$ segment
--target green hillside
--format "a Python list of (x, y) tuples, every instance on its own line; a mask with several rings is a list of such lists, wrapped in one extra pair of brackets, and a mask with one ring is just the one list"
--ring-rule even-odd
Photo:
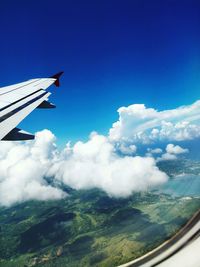
[(72, 191), (67, 199), (56, 201), (40, 202), (34, 201), (21, 204), (8, 208), (2, 208), (0, 211), (0, 259), (0, 266), (11, 267), (18, 267), (42, 266), (46, 267), (79, 266), (100, 266), (109, 267), (118, 265), (138, 257), (152, 249), (174, 234), (191, 216), (200, 207), (200, 200), (197, 198), (186, 198), (170, 197), (169, 195), (148, 193), (137, 193), (128, 198), (122, 199), (111, 198), (104, 193), (98, 190), (90, 190), (88, 191)]

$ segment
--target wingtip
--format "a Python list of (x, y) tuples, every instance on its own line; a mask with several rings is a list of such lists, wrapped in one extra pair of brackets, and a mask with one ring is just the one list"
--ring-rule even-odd
[(60, 83), (59, 79), (64, 72), (63, 71), (59, 72), (49, 78), (57, 79), (56, 80), (54, 83), (56, 87), (59, 87), (60, 85)]
[(50, 77), (51, 78), (59, 79), (64, 72), (62, 71), (59, 72)]

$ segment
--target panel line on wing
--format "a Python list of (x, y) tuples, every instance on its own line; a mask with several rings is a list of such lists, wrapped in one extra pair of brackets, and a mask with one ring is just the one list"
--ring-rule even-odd
[(0, 112), (10, 107), (15, 104), (16, 104), (21, 101), (35, 94), (40, 91), (43, 91), (43, 89), (40, 89), (36, 91), (24, 97), (23, 97), (20, 99), (14, 102), (9, 104), (10, 105), (4, 106), (4, 107), (0, 109)]
[(31, 82), (24, 85), (22, 85), (11, 90), (3, 93), (1, 94), (0, 95), (1, 96), (9, 93), (19, 89), (27, 86), (28, 85), (32, 84), (38, 81), (39, 80), (41, 79), (36, 79), (38, 80), (31, 81)]
[(0, 122), (1, 122), (7, 119), (15, 114), (21, 110), (25, 108), (36, 101), (41, 98), (47, 94), (49, 94), (49, 92), (44, 92), (44, 93), (38, 96), (27, 102), (21, 106), (4, 115), (0, 117)]

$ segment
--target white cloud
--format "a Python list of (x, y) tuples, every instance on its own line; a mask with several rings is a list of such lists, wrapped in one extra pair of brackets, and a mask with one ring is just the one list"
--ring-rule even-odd
[(155, 148), (153, 149), (149, 148), (146, 150), (150, 153), (154, 154), (158, 154), (162, 153), (162, 149), (160, 148)]
[(164, 153), (162, 156), (157, 159), (157, 161), (168, 160), (176, 160), (177, 158), (177, 156), (173, 154), (168, 153)]
[(136, 153), (137, 149), (136, 145), (130, 144), (118, 143), (120, 144), (115, 144), (116, 149), (120, 151), (122, 154), (127, 155), (132, 155)]
[(168, 144), (166, 147), (166, 152), (172, 154), (179, 154), (188, 153), (188, 149), (182, 148), (181, 146), (172, 144)]
[(0, 151), (0, 205), (9, 205), (27, 200), (34, 199), (42, 200), (62, 198), (66, 195), (60, 190), (47, 184), (44, 178), (45, 175), (51, 165), (55, 160), (55, 149), (54, 145), (55, 137), (49, 130), (45, 130), (41, 132), (36, 134), (36, 140), (33, 142), (22, 143), (14, 142), (1, 142)]
[(177, 141), (190, 140), (195, 138), (200, 137), (200, 101), (197, 101), (191, 105), (186, 106), (182, 106), (176, 109), (160, 111), (158, 111), (152, 108), (147, 108), (142, 104), (137, 104), (131, 105), (127, 107), (122, 107), (118, 109), (119, 116), (119, 120), (115, 122), (109, 132), (109, 136), (111, 141), (118, 142), (126, 142), (131, 143), (140, 142), (145, 144), (158, 141), (168, 140), (173, 141)]
[[(83, 142), (79, 141), (72, 146), (69, 141), (63, 151), (58, 151), (55, 142), (55, 137), (50, 131), (46, 130), (36, 133), (36, 137), (35, 141), (23, 142), (1, 142), (0, 151), (0, 205), (10, 205), (14, 203), (34, 199), (39, 199), (39, 200), (63, 198), (67, 195), (61, 190), (52, 185), (47, 184), (45, 177), (54, 177), (55, 183), (61, 181), (72, 188), (79, 189), (84, 189), (96, 187), (103, 190), (112, 196), (127, 196), (137, 191), (145, 190), (150, 187), (163, 183), (167, 181), (167, 175), (159, 170), (156, 165), (156, 160), (152, 157), (163, 152), (160, 148), (148, 149), (145, 157), (138, 156), (134, 156), (137, 150), (136, 142), (147, 143), (163, 140), (186, 140), (195, 138), (200, 136), (200, 100), (191, 105), (180, 107), (174, 110), (158, 111), (152, 108), (147, 108), (143, 105), (139, 104), (122, 107), (118, 110), (119, 114), (119, 120), (115, 122), (109, 132), (109, 136), (100, 135), (95, 132), (91, 133), (88, 142)], [(158, 160), (176, 159), (178, 154), (186, 153), (188, 150), (172, 144), (168, 144), (166, 151)]]
[(172, 144), (168, 144), (166, 147), (166, 153), (162, 154), (162, 156), (157, 159), (158, 161), (163, 160), (173, 160), (177, 159), (177, 155), (187, 153), (189, 152), (189, 150), (181, 147), (182, 146)]
[(151, 149), (153, 148), (147, 148), (147, 151), (146, 156), (148, 157), (152, 157), (156, 154), (161, 154), (162, 153), (162, 149), (161, 148), (157, 148)]
[(156, 167), (156, 161), (152, 158), (147, 158), (137, 156), (133, 157), (128, 156), (120, 157), (115, 151), (113, 146), (105, 136), (93, 134), (87, 142), (77, 142), (71, 150), (71, 155), (65, 160), (64, 160), (59, 164), (53, 166), (49, 171), (49, 175), (55, 175), (56, 179), (60, 180), (71, 187), (77, 189), (86, 189), (96, 187), (106, 191), (109, 195), (116, 196), (127, 196), (136, 191), (146, 190), (147, 188), (167, 181), (167, 176)]
[[(79, 189), (87, 189), (95, 187), (100, 188), (112, 196), (128, 196), (134, 192), (148, 189), (150, 187), (166, 182), (168, 177), (157, 168), (155, 160), (153, 158), (134, 156), (119, 156), (114, 145), (109, 140), (106, 136), (100, 135), (96, 133), (92, 133), (88, 141), (84, 142), (79, 141), (72, 147), (69, 142), (63, 151), (59, 152), (56, 147), (55, 142), (55, 137), (48, 129), (38, 133), (37, 132), (35, 141), (20, 143), (1, 143), (4, 145), (0, 149), (0, 205), (11, 205), (15, 203), (33, 199), (43, 200), (50, 199), (57, 199), (65, 197), (65, 193), (56, 187), (47, 184), (44, 178), (45, 176), (54, 177), (55, 181), (61, 181), (72, 188)], [(131, 150), (135, 150), (134, 146)]]

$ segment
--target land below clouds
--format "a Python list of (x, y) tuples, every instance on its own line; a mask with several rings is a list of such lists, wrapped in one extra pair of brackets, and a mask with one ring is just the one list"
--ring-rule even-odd
[[(97, 189), (91, 190), (70, 190), (70, 197), (61, 200), (51, 201), (30, 201), (7, 208), (1, 208), (0, 213), (1, 231), (0, 262), (0, 266), (21, 266), (102, 266), (115, 266), (123, 263), (138, 257), (149, 251), (160, 244), (171, 236), (182, 226), (183, 226), (192, 215), (200, 206), (200, 198), (187, 198), (172, 196), (163, 193), (157, 194), (146, 192), (140, 193), (136, 193), (127, 198), (114, 198), (110, 197), (104, 192)], [(71, 189), (66, 188), (67, 192)]]

